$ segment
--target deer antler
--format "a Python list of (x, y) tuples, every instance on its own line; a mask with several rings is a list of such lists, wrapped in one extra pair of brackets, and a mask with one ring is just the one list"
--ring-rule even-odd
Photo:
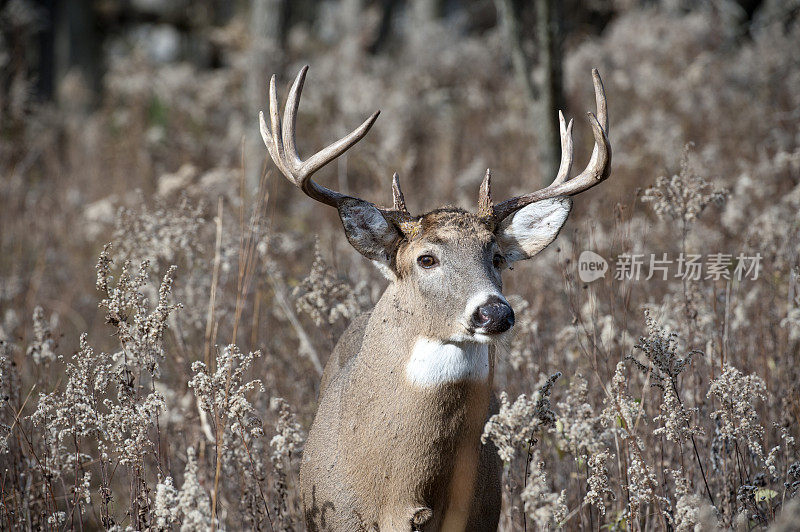
[[(506, 200), (493, 207), (490, 195), (490, 175), (488, 171), (481, 188), (479, 203), (479, 214), (491, 218), (494, 224), (499, 224), (502, 220), (523, 207), (540, 200), (559, 196), (573, 196), (598, 184), (608, 177), (610, 172), (611, 148), (607, 135), (608, 127), (607, 107), (603, 84), (597, 69), (593, 69), (592, 73), (596, 99), (597, 115), (589, 112), (588, 117), (593, 132), (595, 143), (591, 158), (585, 170), (572, 179), (567, 179), (573, 162), (572, 119), (566, 125), (563, 114), (559, 112), (560, 131), (562, 155), (559, 170), (554, 180), (549, 186), (531, 193)], [(487, 216), (490, 208), (491, 214)]]
[[(379, 111), (375, 112), (357, 128), (348, 135), (324, 148), (304, 161), (300, 158), (296, 146), (295, 128), (299, 101), (308, 68), (304, 66), (298, 74), (289, 92), (282, 121), (279, 112), (279, 101), (277, 95), (275, 74), (271, 77), (269, 91), (269, 108), (271, 128), (267, 126), (263, 111), (259, 113), (260, 130), (264, 142), (274, 163), (285, 177), (312, 199), (337, 208), (345, 199), (359, 199), (329, 189), (314, 182), (311, 177), (315, 172), (341, 155), (364, 137), (379, 116)], [(396, 173), (393, 180), (394, 209), (378, 208), (387, 219), (399, 223), (408, 221), (411, 217), (405, 206)]]
[(393, 175), (392, 183), (393, 203), (393, 210), (406, 215), (411, 216), (406, 206), (404, 196), (400, 187), (399, 176), (396, 171)]

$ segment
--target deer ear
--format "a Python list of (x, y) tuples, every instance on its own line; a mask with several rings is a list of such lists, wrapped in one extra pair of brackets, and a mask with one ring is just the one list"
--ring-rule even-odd
[(359, 253), (383, 266), (389, 265), (402, 237), (401, 233), (390, 221), (386, 220), (377, 207), (368, 202), (353, 198), (348, 198), (340, 203), (338, 210), (346, 235), (350, 243)]
[(495, 231), (499, 245), (508, 263), (531, 258), (552, 242), (557, 236), (566, 221), (572, 207), (572, 200), (567, 197), (557, 197), (532, 203), (523, 208), (504, 219)]

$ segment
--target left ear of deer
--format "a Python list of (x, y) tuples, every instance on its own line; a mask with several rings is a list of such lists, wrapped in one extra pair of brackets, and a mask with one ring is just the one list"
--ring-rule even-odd
[(537, 201), (521, 209), (501, 222), (500, 226), (496, 231), (498, 244), (503, 252), (506, 262), (510, 263), (531, 258), (554, 241), (567, 219), (572, 207), (572, 200), (565, 196)]

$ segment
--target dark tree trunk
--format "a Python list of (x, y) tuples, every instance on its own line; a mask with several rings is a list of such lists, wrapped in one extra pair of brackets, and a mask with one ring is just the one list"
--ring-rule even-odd
[[(104, 69), (103, 52), (103, 34), (101, 26), (98, 22), (92, 0), (72, 0), (68, 2), (61, 2), (50, 0), (39, 0), (36, 4), (43, 17), (43, 25), (38, 35), (37, 82), (37, 92), (40, 98), (50, 100), (58, 96), (58, 85), (67, 73), (79, 71), (86, 86), (90, 91), (90, 101), (85, 103), (93, 105), (99, 101), (102, 85), (102, 78)], [(72, 105), (76, 102), (65, 102)]]
[(525, 50), (524, 41), (519, 15), (515, 8), (513, 0), (495, 0), (499, 21), (503, 29), (509, 50), (514, 71), (528, 103), (530, 117), (534, 124), (539, 142), (538, 148), (539, 170), (542, 185), (547, 185), (557, 173), (560, 157), (560, 139), (557, 120), (557, 110), (564, 107), (562, 61), (563, 26), (561, 20), (560, 4), (551, 0), (535, 0), (536, 20), (536, 50), (534, 58)]

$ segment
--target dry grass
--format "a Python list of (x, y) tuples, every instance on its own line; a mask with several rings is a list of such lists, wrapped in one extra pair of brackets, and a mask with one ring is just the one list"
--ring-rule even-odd
[[(323, 212), (284, 181), (264, 159), (247, 160), (245, 145), (258, 136), (256, 112), (242, 92), (247, 44), (232, 40), (224, 67), (206, 72), (185, 64), (153, 64), (135, 54), (120, 58), (107, 75), (100, 108), (87, 115), (70, 107), (37, 106), (25, 95), (32, 80), (7, 69), (9, 96), (0, 108), (0, 399), (1, 529), (303, 529), (296, 484), (303, 436), (313, 417), (321, 364), (351, 318), (377, 300), (386, 282), (343, 239), (335, 212)], [(589, 68), (598, 67), (606, 80), (614, 157), (612, 178), (577, 201), (571, 220), (551, 249), (507, 275), (507, 288), (518, 314), (517, 335), (497, 367), (496, 388), (506, 393), (503, 412), (486, 427), (506, 459), (502, 530), (533, 528), (664, 530), (763, 528), (798, 516), (800, 396), (800, 152), (796, 125), (800, 114), (797, 16), (756, 20), (748, 37), (740, 37), (717, 8), (680, 12), (654, 6), (626, 10), (601, 35), (568, 48), (565, 71), (572, 116), (587, 108)], [(469, 37), (448, 26), (406, 36), (389, 55), (371, 56), (354, 50), (348, 39), (291, 38), (284, 82), (307, 60), (312, 66), (298, 126), (302, 153), (325, 144), (377, 107), (383, 111), (376, 128), (339, 166), (319, 178), (378, 202), (388, 201), (391, 171), (402, 174), (412, 211), (450, 203), (472, 208), (484, 167), (495, 169), (498, 196), (537, 184), (534, 133), (496, 31)], [(732, 254), (731, 274), (739, 254), (763, 256), (758, 280), (728, 278), (615, 280), (612, 260), (621, 254)], [(612, 261), (610, 274), (589, 284), (578, 279), (577, 258), (587, 248)], [(263, 169), (261, 186), (244, 182), (250, 167)]]

